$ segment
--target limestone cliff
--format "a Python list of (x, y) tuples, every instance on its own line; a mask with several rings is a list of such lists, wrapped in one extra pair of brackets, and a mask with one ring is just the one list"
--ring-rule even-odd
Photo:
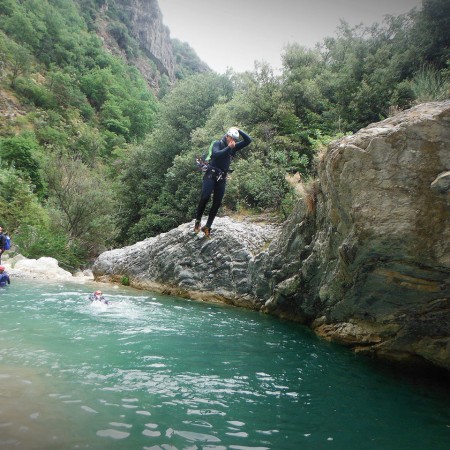
[[(421, 105), (331, 144), (318, 163), (318, 179), (282, 229), (233, 222), (228, 219), (218, 219), (216, 236), (210, 241), (193, 238), (192, 224), (185, 224), (170, 232), (126, 248), (102, 254), (95, 263), (94, 273), (97, 278), (118, 280), (123, 276), (129, 276), (132, 285), (200, 298), (221, 300), (264, 311), (309, 325), (322, 337), (353, 347), (357, 351), (373, 354), (386, 359), (433, 365), (450, 370), (450, 101)], [(247, 241), (239, 238), (248, 235)]]
[[(117, 0), (111, 6), (107, 1), (100, 7), (100, 12), (96, 18), (96, 26), (97, 32), (101, 37), (106, 48), (114, 54), (119, 54), (137, 67), (151, 86), (157, 86), (160, 74), (166, 74), (172, 82), (175, 78), (175, 58), (169, 29), (163, 24), (163, 17), (157, 0)], [(127, 34), (133, 37), (138, 44), (141, 52), (131, 56), (128, 49), (124, 49)], [(151, 67), (150, 60), (156, 65), (157, 71)], [(126, 33), (121, 27), (126, 27)]]
[(169, 29), (163, 24), (163, 20), (160, 8), (157, 0), (117, 0), (116, 4), (125, 12), (130, 24), (130, 30), (132, 35), (136, 38), (147, 55), (151, 59), (155, 62), (160, 72), (168, 75), (170, 79), (174, 79), (175, 64)]

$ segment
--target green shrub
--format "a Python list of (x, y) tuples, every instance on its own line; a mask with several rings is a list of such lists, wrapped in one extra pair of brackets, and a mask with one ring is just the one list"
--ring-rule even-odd
[(261, 210), (278, 208), (289, 190), (288, 184), (285, 179), (285, 172), (283, 168), (269, 165), (264, 165), (260, 160), (240, 160), (235, 167), (235, 171), (232, 175), (227, 187), (228, 191), (224, 200), (224, 204), (232, 209), (236, 209), (238, 204), (247, 206), (251, 208), (257, 208)]
[(33, 191), (29, 181), (22, 178), (21, 175), (14, 167), (0, 166), (0, 202), (4, 207), (1, 214), (3, 226), (8, 232), (13, 233), (18, 229), (21, 224), (25, 224), (44, 225), (49, 222), (48, 214), (40, 203), (38, 197)]
[(19, 77), (15, 83), (15, 91), (25, 100), (33, 104), (37, 107), (48, 109), (55, 108), (57, 104), (56, 100), (51, 92), (45, 87), (36, 83), (34, 80), (27, 78)]
[(22, 178), (27, 178), (31, 181), (33, 191), (41, 195), (42, 195), (44, 187), (40, 171), (39, 158), (42, 150), (39, 145), (33, 137), (24, 135), (25, 136), (17, 136), (9, 138), (0, 139), (0, 157), (3, 165), (12, 166), (22, 175)]
[(32, 258), (37, 259), (44, 256), (54, 258), (58, 261), (60, 266), (69, 271), (73, 271), (82, 266), (84, 261), (83, 249), (76, 242), (69, 242), (67, 237), (64, 233), (55, 231), (43, 226), (24, 225), (19, 228), (14, 235), (14, 242), (17, 248), (17, 252), (28, 258)]
[(411, 83), (411, 87), (414, 94), (416, 104), (417, 103), (422, 103), (432, 101), (437, 101), (446, 99), (450, 97), (450, 78), (431, 67), (423, 67), (414, 77)]

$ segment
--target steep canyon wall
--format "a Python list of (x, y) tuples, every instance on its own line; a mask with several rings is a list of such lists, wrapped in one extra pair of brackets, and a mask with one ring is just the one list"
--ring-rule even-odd
[[(112, 53), (120, 56), (138, 69), (151, 88), (156, 88), (159, 84), (161, 75), (167, 75), (170, 81), (175, 81), (175, 58), (169, 28), (163, 24), (163, 16), (157, 0), (116, 0), (112, 7), (106, 1), (101, 7), (96, 19), (96, 30), (106, 49)], [(121, 27), (125, 27), (128, 34), (134, 38), (139, 46), (140, 53), (131, 52), (127, 49), (126, 36)]]
[(163, 17), (157, 0), (118, 0), (116, 3), (126, 14), (129, 19), (130, 25), (130, 32), (138, 41), (149, 58), (154, 61), (157, 66), (159, 71), (168, 75), (170, 79), (174, 80), (175, 64), (169, 30), (163, 23)]

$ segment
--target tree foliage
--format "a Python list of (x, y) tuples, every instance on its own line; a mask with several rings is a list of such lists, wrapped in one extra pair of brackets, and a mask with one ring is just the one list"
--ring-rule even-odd
[(42, 155), (42, 150), (34, 138), (30, 136), (15, 136), (10, 138), (0, 139), (0, 157), (4, 166), (14, 167), (23, 179), (29, 180), (31, 189), (39, 195), (43, 195), (43, 182), (40, 168), (39, 159)]
[(7, 231), (13, 234), (22, 226), (29, 225), (36, 225), (44, 227), (49, 224), (49, 217), (41, 203), (31, 189), (30, 182), (26, 179), (22, 178), (22, 174), (13, 167), (1, 164), (0, 169), (0, 200), (4, 207), (2, 211), (2, 227)]
[(72, 240), (85, 247), (85, 254), (95, 254), (100, 250), (106, 248), (108, 241), (114, 237), (115, 229), (113, 213), (115, 206), (115, 202), (110, 185), (102, 175), (100, 169), (95, 171), (86, 166), (82, 161), (61, 155), (57, 157), (51, 157), (47, 159), (45, 172), (49, 196), (49, 205), (54, 208), (54, 218), (60, 229)]
[[(0, 4), (0, 88), (4, 94), (0, 106), (6, 113), (0, 117), (0, 197), (8, 206), (2, 217), (3, 224), (14, 236), (25, 256), (55, 256), (67, 267), (76, 267), (110, 246), (131, 243), (167, 230), (193, 217), (201, 187), (201, 174), (195, 170), (194, 159), (206, 151), (211, 141), (221, 138), (229, 126), (239, 126), (252, 136), (254, 142), (234, 158), (224, 203), (228, 211), (251, 210), (279, 212), (285, 218), (293, 197), (286, 176), (297, 173), (305, 180), (314, 173), (314, 159), (318, 148), (331, 140), (387, 117), (391, 111), (407, 108), (418, 102), (449, 98), (450, 52), (449, 48), (450, 6), (448, 0), (424, 0), (422, 8), (397, 17), (389, 16), (380, 24), (351, 27), (344, 20), (334, 35), (326, 38), (313, 49), (294, 43), (284, 48), (282, 73), (277, 73), (266, 63), (256, 63), (253, 71), (220, 75), (211, 72), (188, 44), (173, 39), (172, 44), (176, 60), (176, 83), (157, 72), (155, 62), (147, 64), (161, 87), (156, 97), (135, 66), (144, 56), (130, 30), (128, 12), (112, 0), (3, 0)], [(108, 52), (97, 33), (101, 29), (118, 47)]]
[[(177, 208), (171, 209), (174, 192), (174, 186), (168, 182), (171, 176), (169, 172), (177, 156), (184, 154), (190, 150), (191, 144), (190, 136), (193, 131), (203, 126), (215, 104), (222, 98), (230, 98), (232, 94), (232, 86), (229, 80), (224, 76), (212, 74), (200, 74), (181, 81), (161, 101), (158, 119), (154, 132), (145, 140), (143, 145), (130, 146), (121, 177), (121, 201), (124, 206), (120, 220), (121, 236), (126, 237), (131, 229), (133, 239), (141, 239), (168, 229), (184, 219), (187, 214), (180, 214)], [(182, 176), (176, 179), (178, 183), (183, 182)], [(192, 162), (190, 162), (188, 170), (192, 171)]]

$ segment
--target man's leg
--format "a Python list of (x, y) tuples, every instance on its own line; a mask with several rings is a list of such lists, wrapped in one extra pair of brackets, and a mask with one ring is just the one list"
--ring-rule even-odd
[(214, 189), (214, 185), (215, 181), (214, 179), (205, 175), (203, 179), (201, 195), (199, 203), (197, 207), (196, 218), (196, 222), (200, 222), (207, 204)]
[(209, 214), (207, 222), (205, 226), (208, 228), (211, 228), (213, 222), (221, 205), (225, 192), (226, 183), (224, 179), (215, 183), (212, 205)]

